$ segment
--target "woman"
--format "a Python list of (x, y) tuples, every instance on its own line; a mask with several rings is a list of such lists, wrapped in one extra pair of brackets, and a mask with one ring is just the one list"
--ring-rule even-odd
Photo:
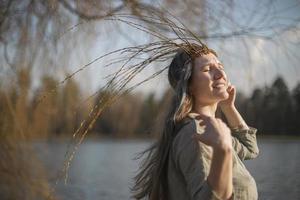
[[(182, 45), (173, 59), (169, 67), (168, 77), (171, 85), (175, 92), (175, 97), (160, 140), (147, 150), (148, 155), (142, 164), (140, 171), (136, 177), (136, 182), (133, 188), (134, 198), (139, 199), (147, 197), (152, 200), (160, 199), (169, 200), (183, 200), (192, 199), (203, 200), (224, 199), (253, 200), (258, 198), (255, 181), (245, 167), (241, 160), (252, 159), (256, 157), (259, 152), (256, 141), (256, 128), (248, 127), (234, 105), (236, 90), (229, 82), (222, 65), (215, 52), (204, 45), (191, 44), (193, 45)], [(228, 122), (228, 126), (214, 115), (218, 106), (223, 112)]]

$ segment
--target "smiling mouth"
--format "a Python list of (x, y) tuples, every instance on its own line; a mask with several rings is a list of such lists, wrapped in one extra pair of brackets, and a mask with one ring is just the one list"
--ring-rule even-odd
[(225, 84), (223, 83), (218, 83), (220, 84), (216, 84), (216, 85), (212, 87), (215, 88), (221, 88), (225, 87)]

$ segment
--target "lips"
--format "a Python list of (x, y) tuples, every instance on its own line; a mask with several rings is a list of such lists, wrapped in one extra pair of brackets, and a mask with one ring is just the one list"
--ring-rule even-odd
[(216, 83), (211, 86), (214, 88), (220, 88), (226, 86), (226, 84), (222, 82), (220, 83)]

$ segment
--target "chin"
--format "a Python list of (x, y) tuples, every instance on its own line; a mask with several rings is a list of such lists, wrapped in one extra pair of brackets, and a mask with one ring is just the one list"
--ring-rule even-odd
[(223, 92), (219, 92), (216, 94), (215, 94), (218, 100), (222, 101), (223, 100), (227, 99), (229, 96), (229, 94), (225, 91)]

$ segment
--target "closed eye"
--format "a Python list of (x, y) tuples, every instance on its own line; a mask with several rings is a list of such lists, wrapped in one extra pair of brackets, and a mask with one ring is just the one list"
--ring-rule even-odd
[[(211, 70), (211, 67), (215, 67), (215, 65), (209, 66), (211, 65), (207, 65), (205, 66), (204, 66), (202, 70), (203, 72), (207, 72)], [(219, 69), (223, 71), (224, 71), (224, 68), (222, 64), (220, 63), (219, 62), (218, 67)]]
[(210, 67), (206, 67), (201, 71), (206, 72), (210, 71)]

